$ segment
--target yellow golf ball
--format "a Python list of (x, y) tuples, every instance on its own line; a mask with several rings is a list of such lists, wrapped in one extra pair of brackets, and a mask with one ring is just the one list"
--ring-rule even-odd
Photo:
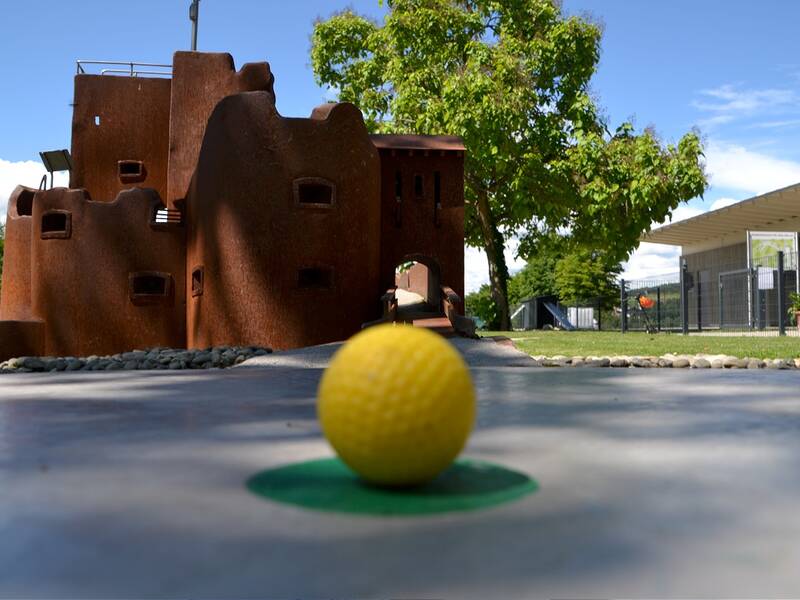
[(454, 347), (435, 333), (410, 326), (386, 324), (366, 329), (349, 340), (334, 356), (320, 383), (317, 407), (323, 433), (343, 461), (366, 480), (381, 485), (398, 486), (418, 484), (431, 480), (450, 465), (462, 449), (474, 424), (476, 409), (475, 393), (467, 366)]

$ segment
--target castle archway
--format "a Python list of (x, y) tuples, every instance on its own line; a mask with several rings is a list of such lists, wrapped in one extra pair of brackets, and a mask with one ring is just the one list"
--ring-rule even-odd
[(395, 268), (395, 284), (397, 288), (396, 295), (398, 302), (398, 310), (401, 316), (408, 318), (441, 313), (440, 269), (438, 263), (433, 259), (424, 255), (417, 254), (405, 255)]

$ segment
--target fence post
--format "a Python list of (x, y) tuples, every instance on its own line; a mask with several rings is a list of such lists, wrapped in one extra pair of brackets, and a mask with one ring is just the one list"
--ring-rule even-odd
[(681, 308), (682, 330), (682, 335), (688, 335), (688, 283), (687, 279), (688, 269), (687, 261), (684, 257), (681, 261), (680, 281), (681, 293)]
[(661, 290), (659, 285), (656, 289), (656, 304), (657, 332), (661, 333)]
[(777, 286), (777, 304), (778, 314), (779, 336), (786, 336), (786, 312), (787, 310), (785, 300), (784, 260), (784, 251), (778, 251), (777, 256), (777, 275), (778, 279)]
[(620, 279), (620, 298), (621, 320), (621, 331), (623, 334), (627, 332), (628, 326), (627, 297), (625, 279)]

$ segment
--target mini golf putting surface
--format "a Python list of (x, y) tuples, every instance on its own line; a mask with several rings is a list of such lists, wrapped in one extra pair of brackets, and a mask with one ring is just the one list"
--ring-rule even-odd
[(538, 485), (527, 475), (485, 462), (460, 459), (433, 481), (423, 486), (390, 489), (373, 486), (363, 482), (339, 459), (320, 459), (285, 466), (259, 473), (248, 481), (247, 486), (254, 493), (267, 499), (316, 510), (370, 515), (407, 516), (474, 510), (494, 506), (515, 500), (535, 491)]
[(162, 598), (349, 597), (797, 597), (800, 593), (800, 397), (798, 372), (571, 369), (524, 368), (525, 357), (491, 343), (457, 341), (472, 367), (479, 400), (478, 423), (463, 456), (466, 460), (493, 464), (536, 481), (540, 489), (507, 502), (467, 511), (387, 516), (311, 509), (258, 496), (246, 484), (275, 469), (333, 457), (315, 421), (314, 394), (324, 366), (335, 346), (272, 355), (231, 371), (20, 374), (0, 376), (0, 597)]

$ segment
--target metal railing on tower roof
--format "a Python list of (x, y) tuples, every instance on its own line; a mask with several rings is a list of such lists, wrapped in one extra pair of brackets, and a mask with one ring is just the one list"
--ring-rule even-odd
[[(84, 65), (92, 65), (104, 67), (99, 70), (100, 75), (113, 74), (126, 75), (132, 77), (143, 75), (172, 77), (172, 64), (147, 63), (130, 61), (109, 61), (87, 60), (76, 60), (77, 74), (88, 74)], [(127, 68), (119, 68), (123, 66)]]

